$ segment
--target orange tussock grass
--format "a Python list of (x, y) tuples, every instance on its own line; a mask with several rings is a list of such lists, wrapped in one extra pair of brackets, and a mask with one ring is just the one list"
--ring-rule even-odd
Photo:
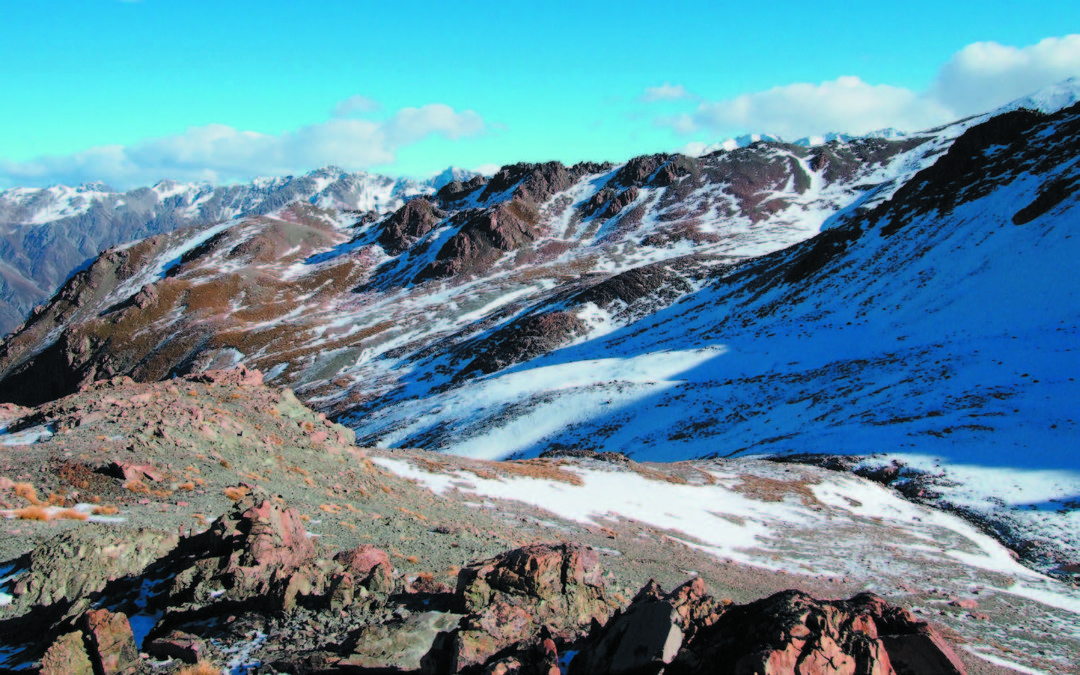
[(181, 667), (174, 675), (219, 675), (223, 669), (208, 662), (200, 662), (193, 665), (186, 665)]
[(149, 494), (150, 490), (148, 486), (140, 480), (132, 480), (123, 485), (124, 488), (132, 492), (139, 494)]
[(315, 481), (310, 477), (304, 477), (304, 483), (308, 485), (310, 487), (315, 487)]
[(53, 493), (48, 496), (47, 502), (49, 505), (56, 506), (64, 506), (67, 502), (65, 497), (57, 493)]
[(83, 521), (87, 520), (88, 516), (85, 514), (74, 509), (65, 509), (53, 515), (53, 518), (58, 519), (78, 520)]
[(419, 558), (415, 555), (411, 555), (406, 558), (407, 562), (411, 564), (415, 564), (419, 562)]
[(226, 497), (233, 501), (238, 501), (247, 495), (251, 490), (245, 486), (234, 486), (232, 487), (227, 487), (223, 490)]
[(106, 505), (104, 506), (96, 506), (92, 511), (93, 515), (113, 515), (119, 512), (119, 510), (117, 507), (110, 505)]
[(45, 521), (49, 520), (49, 514), (44, 508), (35, 505), (19, 509), (14, 512), (15, 517), (22, 520), (30, 520)]
[(332, 504), (322, 504), (319, 508), (324, 511), (328, 513), (336, 514), (342, 511), (342, 507)]
[(220, 466), (227, 469), (231, 468), (231, 464), (227, 459), (223, 458), (221, 458), (218, 462)]
[(177, 486), (177, 490), (187, 491), (191, 491), (195, 489), (195, 483), (188, 481)]
[(24, 499), (25, 499), (33, 505), (39, 506), (43, 503), (38, 499), (35, 488), (29, 483), (16, 483), (13, 488), (15, 495)]

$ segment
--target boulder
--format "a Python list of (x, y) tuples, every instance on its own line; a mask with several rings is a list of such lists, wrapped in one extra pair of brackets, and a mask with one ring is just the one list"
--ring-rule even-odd
[(90, 610), (83, 617), (83, 630), (88, 653), (94, 667), (95, 672), (101, 675), (114, 675), (127, 672), (134, 668), (139, 661), (139, 654), (127, 616), (122, 613), (114, 613), (104, 609)]
[(94, 669), (83, 645), (82, 633), (75, 631), (64, 634), (57, 638), (42, 657), (40, 675), (94, 675)]
[(363, 544), (354, 549), (336, 554), (334, 560), (342, 564), (356, 582), (375, 593), (389, 593), (393, 588), (393, 567), (387, 553), (371, 545)]
[(401, 622), (368, 626), (360, 631), (351, 647), (351, 653), (339, 662), (338, 667), (342, 669), (371, 670), (378, 672), (413, 672), (421, 670), (423, 657), (428, 654), (440, 633), (448, 633), (456, 628), (463, 615), (438, 612), (427, 612), (413, 615)]
[(942, 638), (929, 625), (918, 621), (906, 610), (891, 605), (871, 593), (863, 593), (848, 600), (819, 601), (800, 591), (788, 590), (746, 605), (729, 607), (711, 625), (703, 627), (685, 645), (665, 672), (691, 674), (720, 671), (769, 675), (797, 672), (803, 675), (832, 674), (855, 674), (890, 675), (896, 673), (930, 672), (957, 675), (965, 672), (963, 665)]
[(458, 611), (467, 614), (460, 627), (447, 642), (446, 661), (453, 672), (485, 664), (492, 656), (505, 650), (516, 651), (515, 657), (524, 662), (536, 662), (534, 648), (543, 645), (541, 630), (559, 630), (582, 634), (590, 622), (605, 622), (615, 606), (605, 597), (598, 552), (573, 543), (529, 545), (468, 566), (459, 573), (455, 602)]

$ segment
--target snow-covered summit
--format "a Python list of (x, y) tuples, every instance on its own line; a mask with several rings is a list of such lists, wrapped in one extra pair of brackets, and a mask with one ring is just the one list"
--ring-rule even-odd
[(1015, 100), (1001, 107), (990, 113), (991, 116), (1014, 110), (1021, 109), (1037, 110), (1044, 113), (1052, 113), (1080, 102), (1080, 77), (1072, 77), (1044, 88), (1030, 95)]

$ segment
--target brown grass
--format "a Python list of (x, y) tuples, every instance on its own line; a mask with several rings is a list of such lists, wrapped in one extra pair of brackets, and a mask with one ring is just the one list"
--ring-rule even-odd
[(65, 509), (53, 515), (53, 519), (62, 519), (84, 521), (88, 519), (87, 515), (74, 509)]
[(561, 482), (576, 486), (584, 485), (583, 479), (577, 474), (562, 468), (569, 463), (562, 460), (551, 461), (544, 459), (530, 459), (528, 460), (516, 460), (498, 463), (491, 461), (492, 469), (497, 471), (514, 475)]
[(250, 490), (247, 486), (232, 486), (224, 488), (224, 495), (229, 499), (235, 502), (242, 499), (249, 494)]
[(139, 494), (150, 494), (150, 489), (145, 483), (140, 480), (127, 481), (123, 486), (127, 490)]
[(35, 488), (29, 483), (15, 483), (13, 490), (16, 496), (20, 497), (26, 500), (31, 504), (39, 507), (42, 503), (37, 496)]
[(685, 485), (689, 483), (685, 478), (679, 475), (654, 469), (638, 464), (631, 464), (630, 467), (633, 471), (642, 477), (656, 481), (661, 481), (679, 485)]
[(813, 493), (809, 486), (816, 483), (806, 479), (795, 479), (788, 481), (778, 480), (766, 477), (750, 475), (740, 476), (740, 482), (733, 487), (734, 491), (760, 501), (769, 502), (783, 502), (788, 495), (797, 496), (806, 507), (823, 506)]
[(14, 516), (18, 519), (24, 520), (49, 521), (49, 514), (43, 507), (34, 505), (22, 508), (14, 511)]
[(183, 666), (176, 671), (174, 675), (220, 675), (223, 669), (208, 662), (200, 662), (193, 665), (187, 665)]

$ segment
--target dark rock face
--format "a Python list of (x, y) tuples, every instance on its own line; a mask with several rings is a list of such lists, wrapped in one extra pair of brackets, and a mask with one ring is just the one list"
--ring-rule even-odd
[(464, 344), (458, 352), (463, 355), (478, 354), (460, 372), (461, 378), (476, 372), (491, 373), (547, 352), (562, 344), (573, 337), (584, 333), (586, 326), (575, 316), (567, 312), (549, 312), (522, 317), (482, 339)]
[(382, 231), (377, 240), (390, 255), (397, 255), (411, 247), (415, 242), (433, 229), (446, 215), (432, 203), (422, 197), (410, 201), (381, 223)]
[[(936, 163), (920, 172), (894, 195), (893, 199), (874, 210), (870, 217), (885, 222), (881, 233), (888, 235), (898, 232), (909, 219), (909, 214), (924, 214), (936, 210), (949, 210), (964, 202), (986, 194), (1023, 172), (1041, 174), (1060, 164), (1066, 158), (1074, 156), (1080, 143), (1080, 123), (1076, 114), (1080, 109), (1078, 104), (1051, 115), (1029, 110), (1017, 110), (994, 117), (965, 131)], [(1026, 224), (1059, 203), (1074, 191), (1080, 180), (1073, 170), (1045, 184), (1033, 203), (1021, 207), (1013, 218), (1014, 224)], [(1039, 143), (1038, 134), (1053, 124), (1055, 141), (1050, 147)]]
[(620, 192), (615, 191), (609, 188), (604, 188), (599, 191), (582, 205), (582, 213), (583, 217), (611, 218), (618, 214), (621, 210), (638, 198), (640, 192), (637, 187), (632, 186)]

